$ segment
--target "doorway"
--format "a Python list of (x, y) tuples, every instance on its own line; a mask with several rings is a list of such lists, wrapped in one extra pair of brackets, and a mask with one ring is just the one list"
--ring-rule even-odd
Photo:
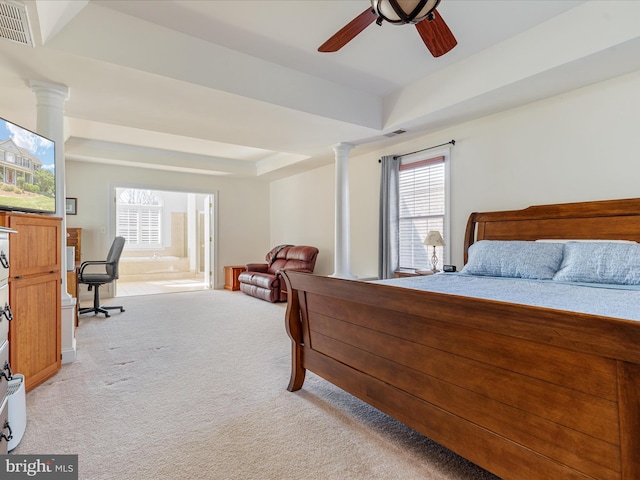
[(115, 290), (116, 297), (180, 292), (209, 289), (215, 285), (214, 272), (214, 208), (215, 194), (210, 194), (153, 189), (127, 186), (114, 188), (115, 208), (115, 231), (117, 236), (124, 236), (126, 243), (119, 264), (119, 277)]

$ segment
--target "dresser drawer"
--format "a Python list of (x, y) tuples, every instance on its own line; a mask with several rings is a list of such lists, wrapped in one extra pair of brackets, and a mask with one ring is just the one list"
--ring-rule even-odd
[[(8, 428), (5, 428), (5, 425), (8, 419), (8, 399), (3, 397), (0, 401), (0, 434), (3, 434), (8, 437), (10, 433)], [(6, 455), (8, 451), (8, 442), (5, 438), (0, 436), (0, 455)]]
[[(0, 345), (8, 338), (9, 320), (12, 316), (11, 310), (8, 303), (9, 299), (9, 288), (7, 283), (0, 286)], [(3, 363), (0, 367), (2, 367)]]
[(9, 369), (5, 370), (5, 366), (9, 365), (9, 342), (5, 341), (4, 343), (0, 345), (0, 404), (7, 394), (8, 387), (8, 383)]
[(4, 232), (0, 232), (0, 284), (5, 283), (9, 275), (9, 243), (8, 234)]

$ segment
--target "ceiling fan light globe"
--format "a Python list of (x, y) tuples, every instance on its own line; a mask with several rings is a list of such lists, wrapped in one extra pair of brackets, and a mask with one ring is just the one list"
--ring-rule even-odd
[[(408, 23), (413, 24), (420, 22), (428, 16), (438, 5), (441, 0), (426, 0), (426, 3), (421, 0), (371, 0), (372, 7), (378, 16), (390, 23), (399, 25)], [(422, 1), (425, 4), (419, 8)], [(400, 13), (397, 10), (399, 7)]]

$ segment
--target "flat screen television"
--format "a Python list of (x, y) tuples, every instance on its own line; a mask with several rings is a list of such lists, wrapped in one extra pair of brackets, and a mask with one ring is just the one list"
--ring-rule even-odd
[(53, 141), (38, 134), (4, 119), (0, 117), (0, 210), (5, 210), (44, 213), (56, 213), (55, 145)]

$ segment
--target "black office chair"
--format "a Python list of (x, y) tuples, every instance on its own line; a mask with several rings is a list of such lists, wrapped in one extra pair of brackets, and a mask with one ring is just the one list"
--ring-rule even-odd
[[(81, 263), (78, 274), (78, 283), (87, 285), (90, 292), (94, 288), (94, 300), (93, 307), (81, 308), (79, 314), (93, 312), (94, 314), (103, 313), (106, 318), (110, 316), (108, 310), (117, 309), (124, 313), (124, 308), (121, 306), (101, 306), (99, 296), (99, 286), (106, 284), (111, 283), (118, 278), (118, 268), (119, 260), (125, 244), (125, 238), (121, 237), (116, 237), (111, 245), (106, 261), (86, 261)], [(97, 265), (103, 266), (104, 272), (96, 273), (85, 273), (84, 270), (89, 266), (95, 266)]]

